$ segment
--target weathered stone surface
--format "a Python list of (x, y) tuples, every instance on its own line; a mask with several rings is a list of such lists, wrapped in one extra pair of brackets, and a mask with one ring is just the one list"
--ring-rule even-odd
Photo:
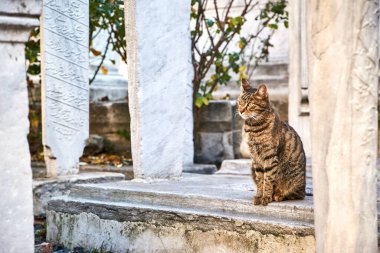
[(191, 122), (186, 122), (188, 110), (186, 108), (190, 104), (185, 100), (189, 99), (188, 92), (190, 48), (191, 43), (189, 29), (190, 1), (167, 1), (134, 0), (125, 2), (126, 20), (126, 31), (128, 63), (128, 82), (129, 106), (131, 117), (131, 137), (134, 172), (136, 178), (145, 179), (175, 178), (180, 176), (184, 162), (185, 124), (191, 124)]
[(198, 163), (221, 163), (223, 159), (234, 159), (236, 151), (235, 147), (239, 145), (236, 141), (235, 137), (239, 138), (239, 135), (234, 127), (239, 124), (239, 121), (235, 122), (234, 114), (235, 102), (226, 100), (217, 100), (213, 101), (210, 101), (209, 105), (201, 108), (197, 117), (195, 139), (195, 161)]
[[(157, 252), (161, 253), (192, 252), (206, 253), (213, 252), (239, 252), (243, 253), (256, 252), (311, 252), (315, 252), (315, 242), (312, 229), (294, 226), (290, 227), (295, 233), (283, 234), (281, 230), (282, 226), (271, 227), (269, 232), (269, 225), (246, 221), (213, 217), (208, 218), (203, 215), (179, 214), (175, 213), (167, 215), (160, 212), (155, 215), (150, 214), (148, 210), (141, 212), (131, 211), (138, 215), (144, 215), (155, 219), (164, 217), (163, 221), (150, 220), (142, 221), (116, 221), (103, 218), (91, 213), (84, 212), (76, 214), (68, 214), (50, 211), (48, 216), (51, 232), (49, 240), (67, 245), (70, 249), (75, 245), (82, 245), (88, 249), (108, 249), (115, 253), (124, 253), (126, 249), (132, 252)], [(257, 231), (257, 227), (262, 227), (263, 232)], [(303, 229), (308, 232), (297, 232)], [(240, 228), (238, 233), (237, 228)]]
[(24, 44), (27, 40), (31, 29), (39, 24), (38, 19), (41, 9), (41, 1), (1, 0), (0, 5), (0, 84), (0, 128), (0, 200), (1, 204), (0, 213), (0, 253), (30, 253), (34, 252), (33, 213), (32, 188), (32, 173), (27, 138), (29, 128), (28, 113), (28, 97), (26, 80), (25, 57), (25, 48)]
[(118, 102), (94, 102), (90, 104), (90, 133), (93, 134), (103, 135), (113, 133), (115, 133), (119, 130), (125, 130), (130, 131), (130, 116), (128, 108), (128, 103), (125, 101), (120, 101)]
[(318, 1), (307, 1), (309, 14), (308, 38), (310, 51), (308, 60), (310, 64), (309, 72), (312, 139), (312, 153), (314, 192), (315, 218), (317, 246), (317, 252), (378, 252), (377, 234), (376, 195), (377, 120), (379, 44), (379, 32), (378, 1), (352, 0), (331, 1), (325, 0)]
[(241, 131), (241, 142), (239, 148), (240, 153), (243, 159), (244, 158), (251, 158), (250, 150), (248, 144), (248, 142), (249, 134), (244, 131), (244, 126), (242, 126)]
[[(50, 201), (47, 214), (48, 228), (48, 240), (63, 244), (71, 248), (76, 245), (82, 245), (86, 248), (99, 248), (103, 245), (107, 249), (112, 248), (114, 252), (123, 252), (127, 249), (132, 251), (155, 252), (213, 252), (217, 249), (228, 252), (285, 252), (303, 252), (314, 252), (313, 217), (311, 197), (301, 201), (291, 201), (279, 203), (272, 203), (266, 207), (252, 205), (251, 200), (254, 193), (252, 181), (248, 176), (214, 175), (184, 175), (181, 181), (159, 182), (148, 184), (128, 181), (106, 184), (76, 186), (69, 196)], [(143, 243), (149, 240), (149, 245)]]
[(129, 137), (130, 133), (130, 117), (128, 105), (127, 101), (116, 101), (114, 102), (92, 102), (90, 105), (90, 134), (100, 135), (105, 138), (105, 152), (113, 153), (114, 152), (131, 152), (131, 145)]
[(216, 100), (214, 101), (210, 101), (207, 106), (203, 106), (200, 110), (199, 123), (198, 131), (209, 132), (220, 132), (231, 131), (233, 126), (232, 120), (234, 116), (233, 111), (233, 103), (228, 100)]
[(124, 175), (125, 176), (125, 180), (132, 180), (134, 177), (133, 171), (133, 167), (131, 166), (127, 166), (117, 167), (109, 165), (81, 165), (80, 167), (80, 171), (83, 172), (107, 172), (120, 173)]
[(41, 20), (42, 90), (43, 139), (45, 158), (48, 174), (52, 176), (57, 175), (76, 174), (79, 170), (78, 163), (79, 158), (82, 154), (85, 142), (89, 134), (89, 92), (88, 79), (89, 72), (88, 49), (89, 9), (88, 0), (80, 1), (70, 0), (66, 1), (58, 0), (44, 1), (43, 13)]
[[(194, 91), (192, 82), (193, 76), (193, 70), (191, 54), (191, 50), (190, 43), (185, 45), (186, 46), (189, 54), (187, 58), (187, 65), (188, 63), (187, 72), (187, 80), (185, 92), (185, 101), (184, 99), (185, 110), (184, 115), (185, 119), (185, 125), (184, 129), (185, 133), (184, 140), (184, 147), (183, 154), (184, 152), (183, 160), (183, 164), (185, 167), (194, 164), (194, 128), (193, 105), (194, 107), (193, 100), (193, 93)], [(190, 25), (188, 25), (188, 29), (187, 33), (190, 34)]]
[[(242, 134), (241, 130), (243, 126), (244, 122), (244, 120), (239, 116), (235, 114), (233, 114), (232, 123), (232, 131), (233, 137), (232, 135), (233, 143), (234, 157), (235, 159), (239, 159), (243, 157), (240, 148), (240, 146), (243, 140), (242, 138)], [(232, 102), (232, 111), (235, 112), (236, 112), (237, 109), (236, 104), (236, 100), (230, 102)]]
[(216, 173), (221, 174), (232, 174), (247, 175), (251, 175), (251, 165), (252, 163), (250, 159), (235, 159), (233, 160), (224, 160), (219, 171)]
[(33, 178), (43, 178), (47, 176), (46, 166), (44, 162), (40, 162), (32, 161), (31, 164), (32, 170), (32, 174)]
[(290, 13), (289, 40), (290, 47), (289, 50), (289, 100), (289, 122), (299, 135), (303, 143), (304, 149), (307, 157), (311, 157), (310, 117), (309, 94), (309, 83), (308, 72), (310, 71), (309, 66), (309, 62), (307, 58), (310, 51), (308, 36), (307, 22), (308, 14), (307, 8), (308, 2), (301, 0), (293, 0), (289, 5), (292, 10)]
[(119, 173), (101, 172), (86, 172), (75, 175), (70, 175), (60, 176), (53, 179), (41, 178), (33, 180), (33, 200), (34, 216), (45, 216), (46, 208), (48, 201), (54, 197), (68, 195), (70, 192), (72, 187), (77, 184), (90, 183), (102, 183), (112, 181), (117, 181), (124, 180), (124, 175)]
[[(86, 248), (102, 248), (110, 249), (116, 253), (123, 252), (127, 249), (138, 252), (243, 252), (314, 252), (315, 248), (313, 235), (307, 235), (290, 234), (282, 235), (281, 232), (262, 232), (256, 231), (254, 227), (258, 227), (258, 224), (251, 224), (238, 220), (230, 220), (229, 223), (231, 230), (227, 230), (225, 227), (218, 229), (204, 229), (203, 226), (207, 224), (216, 224), (222, 220), (209, 218), (207, 220), (205, 216), (189, 215), (180, 215), (176, 214), (165, 216), (165, 223), (155, 221), (139, 222), (140, 221), (132, 222), (126, 221), (122, 222), (105, 219), (91, 213), (74, 214), (70, 215), (49, 211), (49, 218), (53, 221), (51, 224), (58, 227), (62, 224), (67, 224), (75, 229), (70, 230), (65, 227), (60, 233), (67, 235), (63, 238), (55, 237), (49, 239), (60, 242), (71, 246), (77, 244), (85, 245)], [(80, 236), (71, 241), (73, 234), (81, 232)], [(239, 226), (246, 232), (237, 232), (233, 230)], [(177, 220), (168, 224), (166, 221), (172, 218)], [(91, 234), (86, 228), (91, 226)], [(184, 220), (190, 220), (190, 223), (185, 223)], [(222, 225), (226, 226), (227, 221)], [(300, 229), (295, 226), (294, 229)], [(157, 215), (157, 218), (162, 217)]]
[[(34, 19), (33, 23), (31, 23), (25, 22), (23, 27), (20, 27), (20, 29), (24, 29), (27, 27), (34, 27), (39, 25), (37, 24), (36, 26), (35, 17), (38, 17), (41, 13), (41, 5), (42, 1), (38, 0), (30, 0), (26, 1), (22, 0), (18, 1), (12, 0), (4, 0), (0, 2), (0, 9), (3, 13), (7, 13), (11, 15), (17, 15), (21, 14), (25, 15), (26, 18), (30, 17), (30, 18)], [(25, 35), (24, 38), (24, 43), (30, 35)], [(12, 23), (7, 23), (7, 25), (12, 25)]]
[(203, 174), (214, 174), (217, 170), (217, 169), (216, 165), (212, 164), (192, 164), (190, 165), (185, 165), (183, 171), (184, 172), (188, 173)]
[(218, 162), (221, 163), (223, 155), (222, 134), (218, 133), (196, 133), (195, 140), (195, 152), (194, 156), (195, 162), (200, 163), (214, 163)]

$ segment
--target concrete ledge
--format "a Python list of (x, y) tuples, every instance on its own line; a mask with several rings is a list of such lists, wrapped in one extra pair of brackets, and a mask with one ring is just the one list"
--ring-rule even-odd
[[(233, 159), (229, 160), (223, 160), (221, 167), (221, 169), (216, 173), (218, 174), (235, 175), (247, 175), (251, 176), (251, 159)], [(312, 172), (311, 167), (311, 159), (307, 157), (306, 172), (306, 195), (311, 196), (313, 195)]]
[(127, 201), (134, 204), (150, 205), (153, 209), (159, 206), (178, 208), (191, 211), (194, 210), (200, 210), (219, 213), (223, 215), (229, 212), (236, 214), (248, 214), (261, 215), (278, 219), (289, 219), (309, 222), (313, 221), (312, 200), (309, 196), (303, 201), (290, 201), (278, 203), (273, 202), (268, 207), (255, 206), (250, 202), (255, 193), (251, 178), (246, 176), (214, 175), (194, 175), (185, 174), (181, 181), (164, 181), (160, 182), (146, 183), (122, 181), (110, 183), (96, 184), (77, 185), (73, 187), (70, 196), (71, 199), (103, 201), (121, 203)]
[(235, 159), (231, 160), (225, 160), (223, 161), (220, 169), (217, 173), (220, 174), (230, 174), (247, 175), (251, 175), (251, 163), (252, 163), (250, 159)]
[[(220, 252), (304, 252), (315, 252), (313, 229), (309, 227), (287, 226), (261, 223), (257, 221), (234, 218), (216, 217), (212, 215), (174, 212), (166, 212), (140, 208), (124, 209), (100, 206), (99, 209), (91, 209), (87, 208), (87, 212), (72, 214), (50, 210), (48, 214), (48, 241), (60, 243), (70, 248), (80, 245), (87, 249), (97, 249), (110, 250), (115, 253), (136, 252), (156, 252), (160, 253), (197, 252), (201, 253)], [(120, 220), (114, 220), (107, 216), (97, 216), (96, 211), (99, 213), (120, 215)]]
[(122, 174), (125, 176), (125, 180), (132, 180), (133, 178), (133, 166), (125, 166), (117, 167), (109, 165), (83, 165), (81, 166), (80, 167), (80, 171), (85, 172), (107, 172), (118, 173)]
[(45, 216), (45, 212), (47, 204), (50, 199), (54, 197), (68, 195), (74, 185), (86, 183), (102, 183), (106, 182), (124, 180), (124, 175), (119, 173), (99, 172), (83, 172), (76, 175), (59, 176), (55, 178), (39, 178), (33, 179), (33, 200), (34, 216)]
[[(132, 180), (134, 177), (133, 166), (126, 166), (118, 167), (107, 165), (84, 165), (80, 166), (80, 171), (91, 172), (107, 172), (120, 173), (124, 175), (126, 180)], [(187, 173), (202, 174), (213, 174), (217, 171), (217, 167), (215, 165), (211, 164), (191, 164), (193, 165), (188, 165), (183, 167), (183, 172)]]
[(135, 252), (232, 252), (314, 252), (313, 219), (312, 198), (308, 197), (302, 201), (290, 201), (270, 204), (266, 207), (252, 205), (251, 200), (255, 192), (253, 184), (249, 176), (229, 175), (198, 175), (185, 173), (181, 180), (146, 183), (131, 181), (122, 181), (110, 183), (78, 185), (74, 186), (69, 196), (55, 198), (49, 202), (47, 210), (48, 232), (48, 240), (72, 248), (79, 245), (89, 249), (106, 249), (116, 253), (128, 250)]
[(217, 168), (216, 165), (212, 164), (191, 164), (193, 165), (188, 165), (184, 166), (183, 171), (185, 173), (204, 174), (213, 174), (217, 172)]

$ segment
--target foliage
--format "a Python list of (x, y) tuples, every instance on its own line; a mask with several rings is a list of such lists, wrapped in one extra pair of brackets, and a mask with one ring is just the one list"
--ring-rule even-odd
[(31, 75), (39, 75), (41, 70), (40, 67), (40, 45), (39, 26), (31, 31), (28, 41), (26, 44), (25, 51), (25, 58), (26, 56), (28, 66), (27, 73)]
[[(260, 11), (260, 14), (254, 19), (261, 22), (257, 28), (259, 30), (255, 34), (259, 34), (266, 29), (269, 30), (266, 36), (254, 38), (253, 37), (252, 42), (249, 47), (245, 47), (242, 53), (241, 58), (241, 62), (242, 66), (246, 66), (246, 74), (244, 77), (252, 78), (254, 71), (258, 66), (261, 61), (268, 59), (269, 52), (269, 48), (273, 46), (270, 42), (272, 36), (277, 29), (282, 25), (286, 28), (288, 28), (288, 13), (286, 9), (287, 5), (287, 0), (282, 0), (278, 1), (268, 1), (265, 5)], [(258, 47), (256, 50), (256, 45)]]
[(129, 141), (130, 141), (131, 137), (130, 135), (130, 131), (129, 131), (125, 129), (118, 129), (116, 133), (116, 134), (124, 139), (124, 140)]
[[(106, 75), (108, 71), (103, 65), (105, 57), (109, 48), (118, 53), (125, 62), (126, 60), (126, 53), (125, 30), (124, 21), (123, 0), (90, 0), (90, 14), (89, 21), (90, 25), (89, 40), (89, 50), (92, 55), (101, 59), (99, 64), (96, 68), (94, 75), (90, 79), (90, 83), (93, 82), (100, 69)], [(28, 41), (25, 48), (25, 53), (27, 68), (27, 81), (29, 93), (29, 109), (30, 131), (28, 137), (30, 149), (32, 156), (32, 160), (43, 160), (42, 133), (40, 95), (40, 85), (35, 81), (40, 80), (39, 76), (41, 72), (40, 51), (40, 29), (38, 27), (32, 30)], [(93, 46), (93, 40), (98, 36), (100, 31), (106, 31), (108, 35), (106, 48), (102, 50), (95, 49)]]
[[(118, 53), (122, 59), (122, 60), (126, 62), (126, 44), (125, 35), (124, 12), (124, 5), (123, 0), (90, 0), (89, 35), (89, 50), (92, 55), (101, 59), (99, 64), (96, 68), (94, 75), (90, 79), (90, 84), (93, 82), (100, 69), (106, 75), (108, 71), (103, 65), (109, 46), (114, 51)], [(36, 28), (32, 30), (29, 40), (26, 44), (25, 53), (27, 62), (28, 84), (32, 85), (30, 78), (32, 76), (40, 75), (41, 70), (40, 61), (40, 35), (39, 37), (40, 29)], [(93, 40), (98, 36), (101, 31), (106, 31), (108, 35), (106, 46), (103, 50), (93, 48)]]
[[(258, 0), (244, 0), (244, 4), (239, 14), (233, 17), (231, 10), (238, 0), (229, 0), (226, 6), (220, 8), (215, 0), (210, 5), (208, 0), (191, 0), (191, 12), (192, 28), (191, 32), (192, 48), (192, 63), (194, 72), (193, 81), (195, 106), (200, 107), (205, 104), (212, 98), (212, 92), (216, 90), (219, 85), (226, 85), (231, 79), (233, 73), (238, 74), (240, 78), (245, 77), (252, 77), (254, 71), (260, 62), (268, 58), (269, 50), (272, 45), (270, 41), (274, 31), (282, 24), (287, 28), (288, 24), (287, 0), (268, 1), (261, 10)], [(100, 58), (100, 63), (97, 67), (94, 74), (90, 80), (91, 84), (100, 70), (106, 75), (108, 71), (103, 65), (109, 47), (120, 55), (123, 61), (127, 61), (124, 19), (124, 5), (123, 0), (90, 0), (90, 28), (89, 37), (91, 55)], [(39, 28), (32, 31), (31, 38), (26, 46), (26, 57), (28, 61), (28, 75), (40, 75), (39, 44)], [(259, 24), (255, 32), (244, 36), (241, 33), (243, 26), (249, 22), (245, 16), (255, 9), (259, 9), (259, 13), (255, 19)], [(102, 31), (106, 31), (108, 35), (105, 49), (93, 48), (93, 41)], [(230, 43), (237, 42), (239, 50), (235, 51), (229, 50)], [(213, 12), (215, 16), (206, 15), (206, 7)]]
[[(192, 0), (191, 5), (191, 12), (192, 28), (191, 32), (192, 48), (192, 62), (194, 74), (192, 82), (194, 89), (194, 102), (196, 107), (207, 105), (209, 100), (212, 99), (212, 92), (218, 88), (218, 85), (226, 85), (231, 79), (231, 73), (239, 74), (240, 78), (247, 77), (247, 63), (250, 68), (250, 75), (261, 61), (267, 59), (269, 53), (270, 39), (274, 31), (282, 23), (287, 27), (288, 14), (286, 10), (287, 0), (271, 1), (267, 2), (255, 20), (259, 22), (258, 28), (255, 33), (242, 36), (241, 31), (243, 27), (248, 21), (245, 17), (253, 10), (259, 7), (259, 1), (245, 0), (242, 9), (238, 15), (232, 17), (232, 10), (235, 0), (229, 0), (226, 6), (221, 9), (216, 0), (211, 4), (206, 0)], [(229, 50), (229, 45), (238, 38), (238, 51), (233, 51)], [(212, 17), (206, 13), (206, 9), (211, 11), (216, 15)], [(206, 80), (206, 76), (211, 72), (210, 78)], [(264, 35), (266, 31), (268, 35)]]
[(27, 69), (27, 82), (29, 101), (29, 116), (30, 128), (28, 136), (29, 146), (30, 152), (32, 155), (32, 160), (43, 160), (42, 133), (41, 111), (40, 100), (39, 84), (34, 81), (32, 76), (38, 76), (41, 70), (40, 67), (40, 43), (39, 28), (34, 28), (31, 32), (28, 42), (26, 44), (25, 53), (27, 61), (28, 68)]
[[(100, 63), (97, 67), (93, 76), (90, 80), (90, 84), (94, 80), (99, 70), (103, 71), (103, 74), (107, 74), (108, 70), (103, 65), (103, 64), (110, 45), (113, 51), (117, 52), (123, 61), (127, 62), (125, 33), (124, 10), (124, 0), (90, 0), (90, 27), (89, 31), (90, 45), (90, 51), (92, 55), (101, 59)], [(106, 31), (108, 35), (106, 46), (103, 50), (95, 49), (92, 42), (102, 31)], [(114, 59), (112, 62), (115, 63)]]

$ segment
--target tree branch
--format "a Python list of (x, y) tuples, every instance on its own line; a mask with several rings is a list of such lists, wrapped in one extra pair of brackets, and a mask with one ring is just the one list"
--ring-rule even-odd
[(91, 84), (93, 82), (97, 75), (105, 59), (108, 49), (111, 39), (112, 35), (110, 33), (109, 35), (105, 49), (105, 51), (103, 55), (102, 54), (102, 58), (100, 64), (98, 65), (96, 70), (93, 76), (90, 80), (89, 83)]

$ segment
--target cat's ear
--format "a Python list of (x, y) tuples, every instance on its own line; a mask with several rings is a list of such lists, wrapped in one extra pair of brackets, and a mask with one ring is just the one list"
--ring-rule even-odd
[(265, 84), (260, 84), (257, 90), (257, 94), (261, 96), (262, 97), (268, 97), (268, 95), (267, 88)]
[(250, 85), (248, 80), (244, 78), (242, 78), (241, 83), (242, 90), (247, 91), (250, 89)]

